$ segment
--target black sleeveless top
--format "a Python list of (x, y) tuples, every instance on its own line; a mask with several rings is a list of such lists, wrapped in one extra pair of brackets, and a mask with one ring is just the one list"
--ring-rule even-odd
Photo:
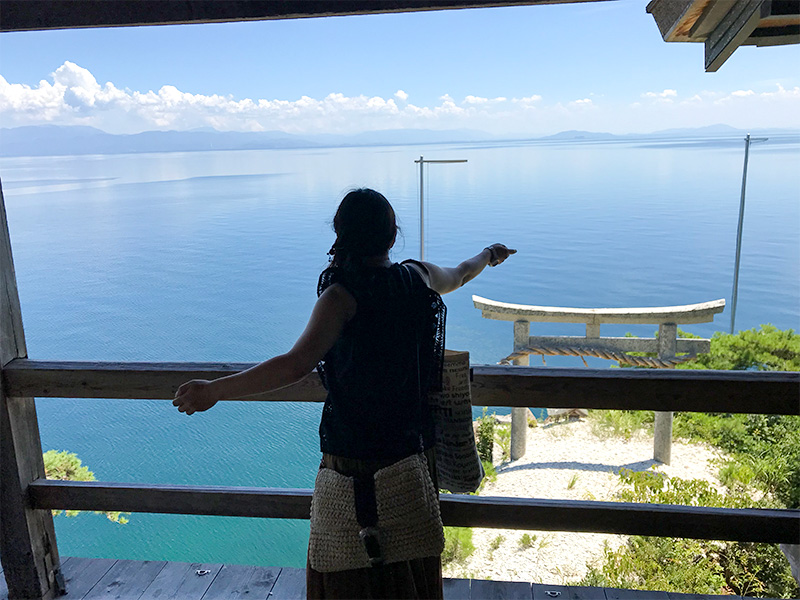
[(434, 446), (433, 422), (427, 404), (427, 391), (440, 388), (444, 348), (444, 330), (446, 309), (438, 293), (430, 289), (416, 270), (401, 263), (388, 267), (353, 270), (340, 267), (327, 268), (319, 277), (318, 296), (333, 283), (342, 284), (357, 302), (356, 314), (346, 325), (340, 337), (318, 366), (323, 384), (328, 391), (320, 426), (321, 452), (356, 459), (386, 459), (401, 458)]

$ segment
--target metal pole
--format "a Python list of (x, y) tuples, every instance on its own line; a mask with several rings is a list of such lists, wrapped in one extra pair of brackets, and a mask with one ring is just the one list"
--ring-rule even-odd
[(424, 161), (423, 156), (420, 156), (419, 162), (420, 164), (420, 200), (419, 204), (420, 208), (420, 260), (423, 261), (425, 257), (424, 252), (424, 181), (423, 177)]
[(420, 163), (420, 247), (420, 260), (424, 260), (424, 245), (425, 241), (424, 234), (424, 178), (423, 171), (425, 163), (466, 163), (467, 159), (449, 160), (425, 160), (421, 155), (419, 161), (414, 161)]
[(745, 203), (746, 181), (751, 137), (749, 133), (745, 139), (745, 150), (742, 182), (740, 203), (738, 221), (736, 246), (735, 263), (731, 304), (731, 315), (730, 334), (734, 333), (737, 304), (738, 294), (738, 281), (740, 262), (742, 233)]

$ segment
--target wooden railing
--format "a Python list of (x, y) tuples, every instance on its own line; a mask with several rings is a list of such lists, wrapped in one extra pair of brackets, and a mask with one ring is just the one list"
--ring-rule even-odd
[[(572, 369), (475, 365), (471, 368), (474, 405), (524, 407), (548, 406), (606, 408), (785, 414), (799, 414), (800, 373), (775, 373), (712, 371), (672, 371)], [(446, 495), (442, 497), (442, 516), (447, 525), (545, 530), (578, 531), (800, 544), (800, 510), (734, 509), (604, 502), (506, 498)], [(309, 517), (311, 490), (56, 481), (39, 478), (28, 484), (27, 501), (32, 508), (168, 513), (305, 519)], [(55, 362), (14, 359), (3, 370), (3, 388), (9, 396), (171, 400), (178, 385), (190, 378), (212, 378), (230, 374), (253, 365), (220, 363), (129, 363)], [(253, 397), (248, 401), (323, 401), (325, 393), (315, 373), (296, 384), (271, 393)]]

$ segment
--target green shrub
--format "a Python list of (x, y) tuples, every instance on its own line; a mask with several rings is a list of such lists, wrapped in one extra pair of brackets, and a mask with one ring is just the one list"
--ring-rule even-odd
[(652, 430), (654, 421), (654, 413), (650, 411), (610, 410), (589, 410), (593, 432), (599, 437), (622, 437), (629, 441), (634, 433), (640, 430)]
[[(711, 349), (709, 353), (699, 355), (695, 360), (679, 365), (678, 368), (693, 369), (785, 371), (800, 371), (800, 334), (795, 334), (792, 329), (780, 330), (770, 324), (762, 324), (759, 329), (744, 330), (732, 335), (716, 331), (711, 340)], [(681, 337), (699, 337), (679, 330), (677, 334)]]
[(488, 560), (492, 561), (494, 552), (497, 550), (505, 539), (503, 535), (499, 535), (490, 542), (488, 556)]
[[(723, 464), (720, 474), (721, 481), (730, 489), (742, 491), (748, 486), (754, 486), (777, 499), (781, 504), (789, 508), (800, 508), (800, 416), (690, 413), (676, 413), (673, 432), (675, 436), (711, 443), (727, 452), (731, 457)], [(800, 336), (792, 330), (780, 330), (768, 323), (756, 329), (745, 330), (733, 335), (717, 332), (712, 336), (709, 353), (699, 355), (696, 359), (677, 365), (678, 369), (752, 370), (800, 371)], [(687, 338), (700, 337), (678, 329), (678, 336)], [(617, 426), (610, 424), (606, 429), (626, 431), (623, 425)]]
[(493, 463), (493, 453), (495, 422), (495, 416), (493, 412), (491, 415), (487, 414), (487, 407), (483, 408), (483, 416), (478, 419), (476, 447), (481, 460), (484, 462)]
[(536, 541), (537, 537), (536, 535), (531, 535), (526, 533), (521, 536), (520, 542), (519, 540), (519, 545), (521, 549), (528, 549), (533, 547)]
[(499, 425), (495, 428), (495, 439), (502, 452), (502, 460), (504, 461), (509, 460), (510, 456), (511, 436), (511, 425), (507, 423)]
[(461, 527), (444, 527), (445, 545), (441, 558), (443, 566), (452, 563), (463, 563), (473, 553), (475, 549), (473, 541), (473, 532), (471, 528)]
[[(642, 589), (701, 594), (732, 594), (792, 598), (797, 597), (800, 591), (791, 574), (790, 566), (777, 545), (634, 536), (625, 545), (617, 550), (605, 549), (603, 567), (591, 569), (581, 584), (590, 586)], [(768, 507), (774, 504), (768, 498), (755, 502), (747, 495), (741, 493), (721, 494), (707, 481), (670, 478), (654, 471), (638, 472), (623, 469), (620, 474), (621, 482), (627, 487), (619, 494), (621, 501), (737, 508), (755, 506)]]

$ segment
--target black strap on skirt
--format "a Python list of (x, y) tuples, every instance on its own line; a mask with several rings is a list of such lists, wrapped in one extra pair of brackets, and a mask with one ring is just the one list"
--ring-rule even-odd
[(383, 558), (380, 545), (380, 532), (377, 526), (378, 522), (378, 516), (374, 477), (354, 477), (354, 489), (356, 516), (358, 523), (362, 528), (359, 533), (368, 555), (371, 567), (383, 564)]

